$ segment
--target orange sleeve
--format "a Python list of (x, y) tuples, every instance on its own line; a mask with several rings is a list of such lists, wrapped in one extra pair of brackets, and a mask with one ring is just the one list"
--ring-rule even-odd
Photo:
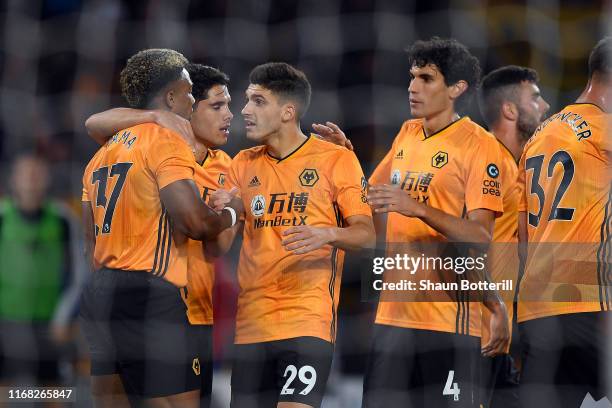
[(496, 212), (496, 216), (503, 214), (503, 202), (500, 172), (502, 168), (501, 163), (501, 153), (500, 148), (493, 136), (487, 136), (482, 138), (478, 146), (472, 150), (472, 156), (467, 158), (465, 202), (467, 212), (477, 209), (486, 209)]
[(92, 163), (94, 159), (93, 157), (90, 162), (87, 165), (84, 171), (82, 179), (82, 196), (81, 201), (83, 202), (87, 202), (91, 201), (89, 197), (87, 188), (91, 183), (92, 171), (91, 173), (90, 167), (92, 167)]
[(392, 163), (395, 152), (395, 148), (397, 140), (405, 129), (406, 123), (404, 124), (398, 133), (393, 141), (392, 145), (390, 149), (381, 161), (377, 166), (374, 171), (371, 175), (368, 181), (369, 185), (385, 184), (389, 184), (391, 180)]
[(367, 182), (357, 158), (354, 153), (344, 149), (338, 153), (337, 159), (333, 165), (330, 173), (333, 177), (334, 191), (334, 201), (338, 204), (341, 214), (345, 218), (355, 215), (364, 215), (371, 216), (371, 210), (367, 202)]
[(149, 147), (146, 159), (148, 162), (151, 170), (154, 174), (158, 184), (158, 188), (161, 189), (175, 181), (186, 179), (193, 179), (195, 170), (195, 161), (193, 153), (188, 146), (179, 136), (174, 134), (166, 129), (160, 128), (157, 138)]
[(527, 202), (526, 187), (526, 172), (525, 168), (526, 158), (526, 151), (524, 149), (519, 162), (518, 169), (518, 177), (517, 181), (519, 188), (519, 193), (518, 212), (524, 212), (528, 210)]
[(391, 168), (393, 158), (394, 150), (392, 147), (387, 153), (382, 160), (377, 166), (372, 174), (369, 179), (369, 185), (385, 184), (390, 184)]

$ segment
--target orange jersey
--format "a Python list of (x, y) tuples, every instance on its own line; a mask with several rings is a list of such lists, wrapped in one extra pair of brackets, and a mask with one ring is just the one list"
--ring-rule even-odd
[(242, 344), (310, 336), (333, 342), (335, 338), (337, 309), (344, 252), (329, 245), (303, 255), (295, 255), (282, 246), (282, 232), (292, 226), (306, 225), (324, 227), (338, 226), (347, 218), (356, 215), (372, 216), (366, 197), (366, 182), (356, 156), (347, 149), (310, 137), (295, 151), (286, 158), (279, 160), (269, 155), (265, 145), (242, 151), (233, 159), (226, 188), (238, 186), (246, 211), (243, 241), (238, 268), (239, 291), (235, 343)]
[[(397, 184), (418, 201), (457, 217), (461, 217), (468, 212), (477, 209), (487, 209), (499, 214), (503, 210), (499, 175), (500, 149), (494, 137), (465, 116), (430, 137), (425, 136), (421, 119), (405, 121), (394, 142), (391, 149), (376, 169), (370, 179), (370, 184)], [(426, 301), (431, 298), (427, 292), (422, 292), (425, 301), (379, 301), (375, 323), (401, 327), (478, 335), (480, 324), (480, 311), (477, 303), (466, 301), (464, 297), (455, 302), (448, 296), (449, 301)], [(409, 218), (397, 213), (389, 213), (386, 232), (387, 256), (393, 255), (391, 245), (405, 243), (413, 244), (443, 242), (448, 241), (444, 236), (417, 218)], [(440, 300), (440, 294), (435, 299)]]
[(184, 179), (193, 179), (195, 163), (193, 153), (186, 143), (176, 134), (155, 124), (146, 123), (120, 131), (99, 149), (87, 166), (83, 178), (83, 201), (90, 203), (95, 223), (95, 241), (94, 260), (97, 268), (103, 267), (123, 270), (148, 271), (180, 287), (187, 284), (187, 258), (185, 245), (177, 246), (173, 239), (170, 218), (160, 202), (159, 190), (176, 181)]
[(548, 119), (538, 128), (525, 147), (520, 164), (519, 181), (523, 187), (519, 210), (527, 213), (529, 247), (524, 276), (520, 285), (518, 316), (519, 321), (562, 314), (608, 310), (612, 309), (612, 298), (609, 257), (612, 250), (610, 235), (612, 206), (611, 197), (612, 168), (610, 162), (610, 116), (593, 104), (572, 104)]
[[(204, 324), (208, 325), (213, 323), (212, 294), (215, 276), (214, 267), (214, 258), (205, 256), (202, 242), (188, 239), (188, 272), (187, 295), (186, 300), (190, 324)], [(196, 164), (195, 171), (195, 182), (204, 201), (208, 203), (211, 193), (224, 185), (224, 181), (230, 167), (231, 159), (226, 153), (220, 150), (213, 150), (209, 149), (206, 157), (202, 165)]]
[[(500, 295), (505, 303), (508, 315), (509, 328), (511, 333), (513, 314), (513, 301), (517, 283), (519, 266), (518, 261), (518, 206), (521, 189), (518, 183), (518, 167), (513, 155), (500, 141), (501, 155), (500, 176), (503, 193), (503, 204), (504, 212), (495, 222), (492, 242), (488, 256), (489, 274), (493, 282), (501, 282), (505, 280), (511, 280), (513, 284), (512, 290)], [(490, 337), (489, 327), (491, 312), (481, 304), (482, 316), (482, 345), (486, 344)], [(509, 344), (506, 352), (509, 352)]]

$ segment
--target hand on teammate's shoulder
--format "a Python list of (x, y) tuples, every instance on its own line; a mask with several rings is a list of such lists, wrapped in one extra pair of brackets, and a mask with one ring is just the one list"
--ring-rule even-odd
[(337, 125), (332, 122), (327, 121), (325, 125), (316, 123), (313, 123), (312, 127), (315, 132), (314, 135), (321, 139), (337, 145), (345, 147), (351, 151), (355, 150), (354, 149), (352, 144), (345, 134)]

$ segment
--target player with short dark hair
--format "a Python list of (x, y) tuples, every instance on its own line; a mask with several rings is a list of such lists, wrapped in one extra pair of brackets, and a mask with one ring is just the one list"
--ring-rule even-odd
[[(229, 77), (219, 69), (200, 64), (190, 63), (186, 68), (193, 82), (192, 94), (195, 100), (194, 111), (188, 124), (185, 127), (186, 120), (170, 112), (159, 110), (138, 110), (127, 108), (117, 108), (93, 115), (87, 121), (88, 132), (98, 143), (103, 144), (112, 136), (112, 130), (123, 127), (129, 127), (153, 121), (159, 125), (182, 132), (191, 127), (195, 138), (195, 157), (196, 162), (194, 179), (204, 201), (209, 202), (212, 192), (224, 185), (224, 180), (228, 173), (231, 158), (217, 147), (224, 145), (227, 141), (232, 114), (229, 105), (231, 100), (228, 89)], [(184, 292), (189, 320), (197, 333), (197, 343), (201, 375), (200, 408), (209, 407), (212, 388), (212, 336), (213, 314), (212, 293), (215, 279), (214, 259), (228, 250), (238, 225), (233, 228), (227, 229), (212, 240), (204, 241), (204, 252), (200, 241), (192, 240), (188, 241), (188, 282)]]
[(279, 63), (270, 63), (257, 66), (251, 72), (249, 76), (250, 83), (262, 86), (279, 96), (281, 101), (293, 101), (296, 106), (297, 111), (296, 120), (301, 119), (308, 109), (310, 104), (311, 92), (311, 86), (304, 73), (287, 64)]
[[(491, 279), (495, 282), (510, 280), (516, 285), (518, 281), (519, 262), (517, 249), (518, 239), (518, 205), (520, 194), (520, 187), (517, 182), (518, 172), (518, 164), (524, 145), (542, 121), (549, 107), (539, 91), (537, 72), (531, 68), (509, 65), (493, 70), (482, 79), (479, 91), (479, 106), (489, 131), (495, 136), (501, 147), (500, 180), (503, 191), (503, 203), (504, 213), (495, 222), (491, 247), (488, 254), (488, 262)], [(481, 396), (484, 407), (507, 406), (518, 406), (518, 372), (511, 356), (509, 344), (504, 354), (492, 357), (482, 357), (482, 367), (481, 378), (483, 386)], [(486, 308), (482, 308), (481, 345), (487, 344), (489, 337), (488, 331), (490, 314)], [(514, 318), (514, 296), (515, 288), (504, 295), (511, 332)], [(514, 346), (513, 351), (519, 348)]]
[[(539, 81), (538, 73), (531, 68), (512, 65), (508, 65), (493, 70), (482, 79), (479, 92), (479, 107), (486, 124), (490, 129), (501, 121), (505, 103), (513, 103), (518, 110), (517, 115), (517, 125), (522, 138), (526, 140), (530, 137), (541, 122), (541, 109), (537, 109), (526, 115), (526, 110), (521, 102), (523, 97), (522, 88), (530, 88)], [(529, 99), (536, 101), (543, 106), (544, 104), (537, 86), (532, 91)]]
[[(200, 367), (193, 329), (189, 324), (180, 290), (188, 282), (188, 264), (186, 236), (197, 240), (211, 239), (236, 223), (236, 213), (242, 212), (239, 201), (229, 200), (227, 209), (218, 214), (210, 209), (201, 199), (194, 181), (195, 162), (191, 147), (175, 133), (151, 122), (127, 128), (115, 134), (95, 155), (87, 166), (83, 179), (83, 217), (86, 227), (88, 249), (95, 272), (83, 296), (82, 307), (83, 327), (90, 346), (92, 361), (92, 390), (97, 405), (108, 406), (126, 404), (125, 393), (152, 404), (158, 403), (173, 406), (197, 406), (200, 386)], [(131, 106), (169, 111), (188, 120), (192, 113), (191, 79), (185, 68), (187, 60), (175, 50), (142, 50), (129, 59), (121, 75), (122, 91)]]
[[(336, 332), (337, 312), (344, 250), (356, 250), (373, 246), (375, 237), (370, 208), (366, 203), (365, 180), (356, 156), (348, 150), (303, 134), (300, 128), (300, 119), (307, 109), (310, 96), (310, 85), (302, 72), (285, 63), (268, 63), (255, 68), (250, 75), (251, 82), (246, 91), (247, 102), (242, 111), (246, 125), (247, 138), (262, 145), (241, 152), (233, 159), (227, 183), (227, 187), (238, 187), (246, 209), (243, 241), (238, 268), (239, 293), (232, 379), (232, 407), (320, 407), (331, 365)], [(213, 203), (224, 203), (223, 191), (213, 194)]]
[[(501, 190), (498, 186), (500, 150), (494, 137), (468, 118), (457, 115), (459, 106), (466, 103), (477, 87), (480, 71), (478, 61), (465, 46), (452, 39), (433, 38), (428, 41), (417, 41), (408, 51), (411, 81), (408, 89), (412, 119), (404, 123), (390, 150), (371, 176), (368, 199), (376, 215), (378, 232), (386, 231), (387, 256), (405, 253), (442, 257), (451, 242), (467, 245), (472, 249), (486, 247), (491, 240), (495, 220), (503, 211)], [(402, 298), (388, 291), (381, 291), (376, 318), (371, 352), (365, 376), (363, 407), (414, 406), (435, 406), (472, 407), (478, 404), (477, 362), (480, 348), (480, 312), (477, 301), (462, 290), (441, 291), (423, 290), (413, 297)], [(492, 312), (490, 341), (481, 348), (484, 355), (493, 355), (505, 349), (508, 339), (507, 317), (504, 305), (494, 290), (484, 293), (482, 301)], [(396, 279), (412, 279), (451, 283), (462, 279), (477, 280), (476, 271), (467, 272), (464, 276), (457, 270), (431, 270), (421, 267), (407, 275), (393, 271), (384, 275), (385, 283), (397, 283)], [(385, 225), (378, 216), (387, 213), (388, 217)]]
[(519, 166), (519, 182), (522, 188), (519, 210), (519, 240), (529, 246), (520, 253), (525, 266), (519, 291), (518, 320), (524, 352), (520, 391), (521, 406), (528, 407), (554, 406), (563, 407), (592, 406), (605, 397), (612, 398), (606, 371), (610, 366), (609, 331), (612, 307), (609, 275), (611, 243), (610, 234), (612, 207), (611, 191), (612, 179), (610, 123), (612, 108), (612, 37), (605, 37), (593, 49), (589, 58), (589, 76), (585, 89), (575, 102), (545, 120), (526, 144)]

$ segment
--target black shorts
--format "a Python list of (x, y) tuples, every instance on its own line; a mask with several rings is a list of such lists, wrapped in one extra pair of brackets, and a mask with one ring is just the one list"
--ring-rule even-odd
[(371, 351), (369, 357), (364, 382), (363, 408), (386, 407), (479, 407), (478, 382), (480, 347), (480, 338), (471, 336), (426, 330), (401, 328), (392, 326), (375, 324)]
[(194, 325), (194, 330), (197, 335), (197, 351), (199, 358), (201, 370), (200, 378), (201, 382), (200, 393), (200, 408), (209, 408), (211, 404), (212, 385), (213, 377), (213, 325)]
[(606, 369), (610, 370), (610, 361), (612, 361), (610, 327), (612, 320), (612, 312), (593, 312), (561, 315), (530, 320), (519, 324), (519, 328), (523, 347), (523, 366), (519, 391), (521, 406), (526, 408), (546, 406), (565, 407), (596, 406), (592, 403), (583, 405), (584, 399), (598, 401), (606, 396), (612, 401), (612, 394), (606, 388)]
[(499, 407), (506, 408), (519, 408), (518, 392), (519, 380), (519, 373), (510, 354), (504, 354), (493, 357), (487, 357), (481, 356), (481, 373), (480, 371), (481, 387), (480, 395), (483, 408), (495, 408)]
[(89, 345), (91, 357), (91, 376), (119, 374), (127, 393), (137, 397), (148, 398), (168, 396), (200, 388), (200, 366), (196, 346), (197, 336), (187, 318), (185, 305), (180, 295), (179, 289), (167, 281), (146, 272), (103, 269), (94, 273), (82, 296), (81, 317), (81, 326)]
[(234, 360), (232, 368), (231, 387), (231, 408), (275, 408), (278, 402), (293, 402), (305, 404), (314, 407), (319, 407), (322, 401), (330, 371), (333, 354), (333, 345), (325, 340), (313, 337), (300, 337), (291, 339), (250, 344), (234, 345)]

